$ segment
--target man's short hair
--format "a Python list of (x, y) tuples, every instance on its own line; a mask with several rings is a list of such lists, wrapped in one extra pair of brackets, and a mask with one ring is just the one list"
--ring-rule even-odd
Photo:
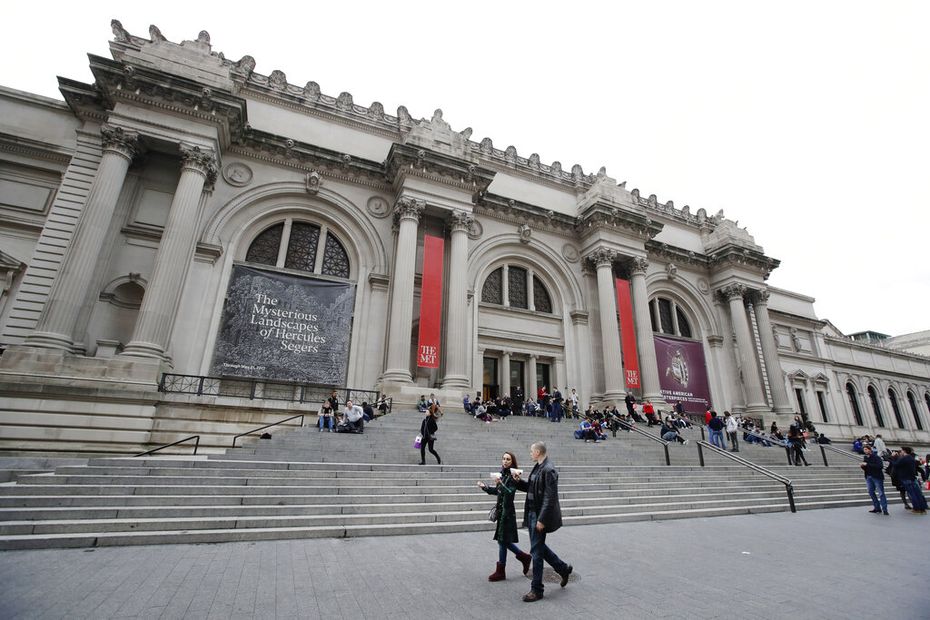
[(906, 454), (911, 455), (914, 453), (913, 448), (909, 446), (902, 446), (900, 450), (906, 453)]
[(531, 445), (531, 449), (537, 451), (541, 454), (546, 454), (547, 452), (546, 444), (543, 442), (536, 442)]

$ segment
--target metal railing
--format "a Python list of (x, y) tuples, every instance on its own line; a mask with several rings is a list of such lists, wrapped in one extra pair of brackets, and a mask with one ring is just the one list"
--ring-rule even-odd
[[(342, 403), (349, 399), (359, 404), (366, 402), (374, 407), (381, 395), (376, 391), (305, 383), (256, 379), (245, 379), (164, 373), (159, 382), (159, 391), (163, 393), (175, 393), (196, 395), (270, 400), (301, 403), (322, 403), (328, 399), (334, 390)], [(392, 399), (386, 399), (387, 408), (386, 413), (391, 413)]]
[(791, 453), (792, 447), (788, 439), (783, 439), (780, 440), (763, 435), (754, 431), (750, 431), (743, 429), (744, 434), (754, 437), (764, 442), (764, 443), (782, 447), (786, 450), (787, 465), (793, 465)]
[(664, 448), (666, 462), (667, 466), (670, 466), (670, 461), (669, 442), (663, 439), (641, 429), (623, 420), (615, 419), (621, 427), (646, 437), (655, 442), (662, 444)]
[(839, 454), (856, 461), (861, 461), (860, 455), (840, 449), (828, 444), (818, 444), (820, 448), (824, 465), (824, 466), (829, 467), (826, 454), (826, 450), (829, 450), (835, 453)]
[(700, 463), (703, 468), (705, 465), (703, 449), (707, 448), (716, 453), (734, 461), (757, 472), (785, 485), (790, 509), (793, 514), (797, 512), (795, 502), (793, 484), (791, 480), (759, 465), (729, 452), (702, 440), (697, 443), (699, 454)]
[(235, 449), (238, 438), (246, 436), (287, 422), (300, 417), (300, 427), (303, 427), (304, 418), (304, 414), (298, 414), (277, 422), (271, 423), (263, 426), (235, 436), (232, 441), (232, 447)]
[(188, 441), (194, 438), (195, 442), (193, 454), (196, 455), (199, 447), (200, 435), (193, 435), (177, 441), (164, 445), (158, 447), (148, 451), (134, 455), (134, 458), (148, 455), (159, 451)]

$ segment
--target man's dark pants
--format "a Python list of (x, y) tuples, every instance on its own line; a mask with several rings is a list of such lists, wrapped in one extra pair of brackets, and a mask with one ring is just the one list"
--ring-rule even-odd
[(531, 590), (542, 595), (544, 588), (542, 580), (544, 561), (550, 564), (557, 573), (563, 574), (569, 566), (557, 556), (546, 544), (546, 532), (538, 532), (536, 529), (537, 517), (536, 513), (531, 511), (527, 516), (531, 546), (532, 566), (532, 575)]

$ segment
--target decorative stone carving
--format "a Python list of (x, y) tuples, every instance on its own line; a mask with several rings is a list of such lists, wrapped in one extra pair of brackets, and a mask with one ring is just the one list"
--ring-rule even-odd
[(126, 43), (130, 42), (130, 35), (123, 27), (119, 20), (113, 19), (111, 22), (111, 28), (114, 36), (114, 40), (122, 43)]
[(149, 32), (150, 38), (152, 42), (162, 42), (166, 41), (166, 37), (164, 37), (160, 30), (155, 24), (149, 26)]
[(353, 98), (351, 94), (347, 92), (341, 92), (336, 101), (336, 106), (340, 109), (344, 111), (348, 111), (352, 109), (353, 105)]
[(287, 86), (287, 81), (286, 74), (280, 70), (273, 70), (268, 79), (269, 86), (278, 90), (285, 90)]
[(562, 172), (562, 166), (560, 162), (558, 161), (554, 161), (550, 166), (552, 173), (558, 176), (560, 176)]
[(611, 267), (617, 255), (616, 251), (606, 248), (595, 248), (586, 258), (588, 263), (592, 264), (596, 268), (606, 266)]
[(206, 177), (206, 186), (212, 186), (215, 182), (217, 174), (216, 162), (216, 158), (212, 150), (205, 150), (198, 146), (191, 146), (183, 144), (180, 147), (182, 167), (198, 171)]
[(460, 133), (464, 140), (470, 140), (472, 133), (473, 135), (473, 130), (471, 127), (467, 127), (466, 129), (461, 132)]
[(451, 232), (462, 231), (467, 233), (470, 231), (473, 218), (471, 214), (465, 211), (457, 210), (452, 212), (450, 219)]
[(223, 178), (228, 184), (237, 187), (242, 187), (248, 185), (251, 181), (253, 177), (253, 172), (249, 166), (240, 162), (233, 162), (224, 167), (223, 172)]
[(630, 267), (631, 273), (638, 273), (645, 274), (647, 270), (649, 265), (649, 261), (645, 258), (641, 257), (633, 257), (630, 262)]
[(199, 43), (207, 45), (211, 45), (211, 41), (210, 34), (205, 30), (201, 30), (198, 34), (196, 41)]
[(521, 243), (526, 244), (530, 243), (532, 232), (531, 228), (525, 223), (520, 225), (518, 229), (519, 238)]
[(377, 218), (382, 218), (387, 217), (390, 213), (388, 202), (383, 198), (379, 196), (372, 196), (367, 202), (367, 211), (373, 216)]
[(421, 200), (417, 200), (403, 195), (396, 203), (394, 209), (394, 213), (397, 220), (410, 219), (419, 222), (421, 215), (425, 208), (425, 202)]
[(139, 138), (139, 134), (135, 132), (118, 127), (105, 124), (100, 129), (104, 149), (110, 151), (116, 152), (131, 160), (140, 151)]
[(579, 164), (573, 165), (571, 175), (572, 173), (573, 182), (577, 185), (581, 184), (584, 178), (583, 169)]
[(799, 332), (796, 328), (790, 328), (790, 336), (792, 344), (793, 350), (797, 352), (802, 352), (802, 342), (800, 337)]
[(575, 245), (570, 243), (566, 243), (562, 248), (561, 253), (565, 260), (571, 263), (576, 263), (581, 259), (580, 254), (577, 249)]
[(746, 292), (746, 287), (741, 284), (731, 284), (718, 289), (718, 293), (723, 300), (728, 301), (735, 298), (742, 298)]
[(481, 224), (477, 219), (473, 218), (470, 224), (469, 229), (468, 235), (470, 239), (475, 240), (479, 239), (483, 233), (483, 228)]
[(314, 195), (318, 193), (322, 183), (322, 177), (318, 171), (311, 171), (307, 173), (305, 182), (307, 192)]
[(308, 81), (305, 85), (303, 91), (304, 97), (311, 101), (319, 101), (321, 94), (320, 88), (319, 84), (314, 81)]
[(507, 147), (505, 151), (505, 157), (504, 155), (505, 161), (509, 164), (515, 164), (517, 157), (517, 149), (512, 145)]
[(666, 264), (666, 270), (667, 278), (671, 280), (677, 277), (678, 269), (673, 263)]
[(493, 143), (491, 139), (486, 137), (482, 139), (481, 144), (480, 142), (479, 150), (482, 154), (489, 155), (493, 152)]
[(384, 112), (383, 105), (379, 102), (375, 101), (377, 102), (373, 102), (369, 108), (369, 116), (376, 120), (381, 120), (384, 116)]
[(400, 105), (397, 110), (398, 123), (401, 125), (408, 125), (412, 124), (412, 118), (406, 106)]
[(244, 55), (239, 61), (235, 63), (235, 68), (237, 72), (244, 74), (245, 78), (248, 79), (253, 72), (256, 65), (255, 59), (249, 55)]
[(528, 164), (530, 168), (535, 170), (539, 170), (540, 166), (540, 157), (536, 152), (530, 155), (528, 160)]
[(700, 278), (698, 281), (698, 288), (701, 292), (705, 294), (709, 293), (710, 289), (709, 282), (704, 278)]
[(767, 305), (770, 297), (770, 292), (766, 289), (762, 289), (757, 292), (756, 296), (757, 300), (757, 304)]
[(437, 108), (434, 112), (432, 117), (430, 121), (430, 124), (438, 128), (446, 130), (451, 130), (451, 126), (443, 120), (443, 111)]

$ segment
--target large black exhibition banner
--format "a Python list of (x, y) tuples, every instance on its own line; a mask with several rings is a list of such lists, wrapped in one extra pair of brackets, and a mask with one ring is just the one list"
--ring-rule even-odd
[(355, 290), (354, 284), (277, 273), (235, 264), (231, 277), (214, 354), (212, 375), (285, 380), (330, 385), (345, 385)]

